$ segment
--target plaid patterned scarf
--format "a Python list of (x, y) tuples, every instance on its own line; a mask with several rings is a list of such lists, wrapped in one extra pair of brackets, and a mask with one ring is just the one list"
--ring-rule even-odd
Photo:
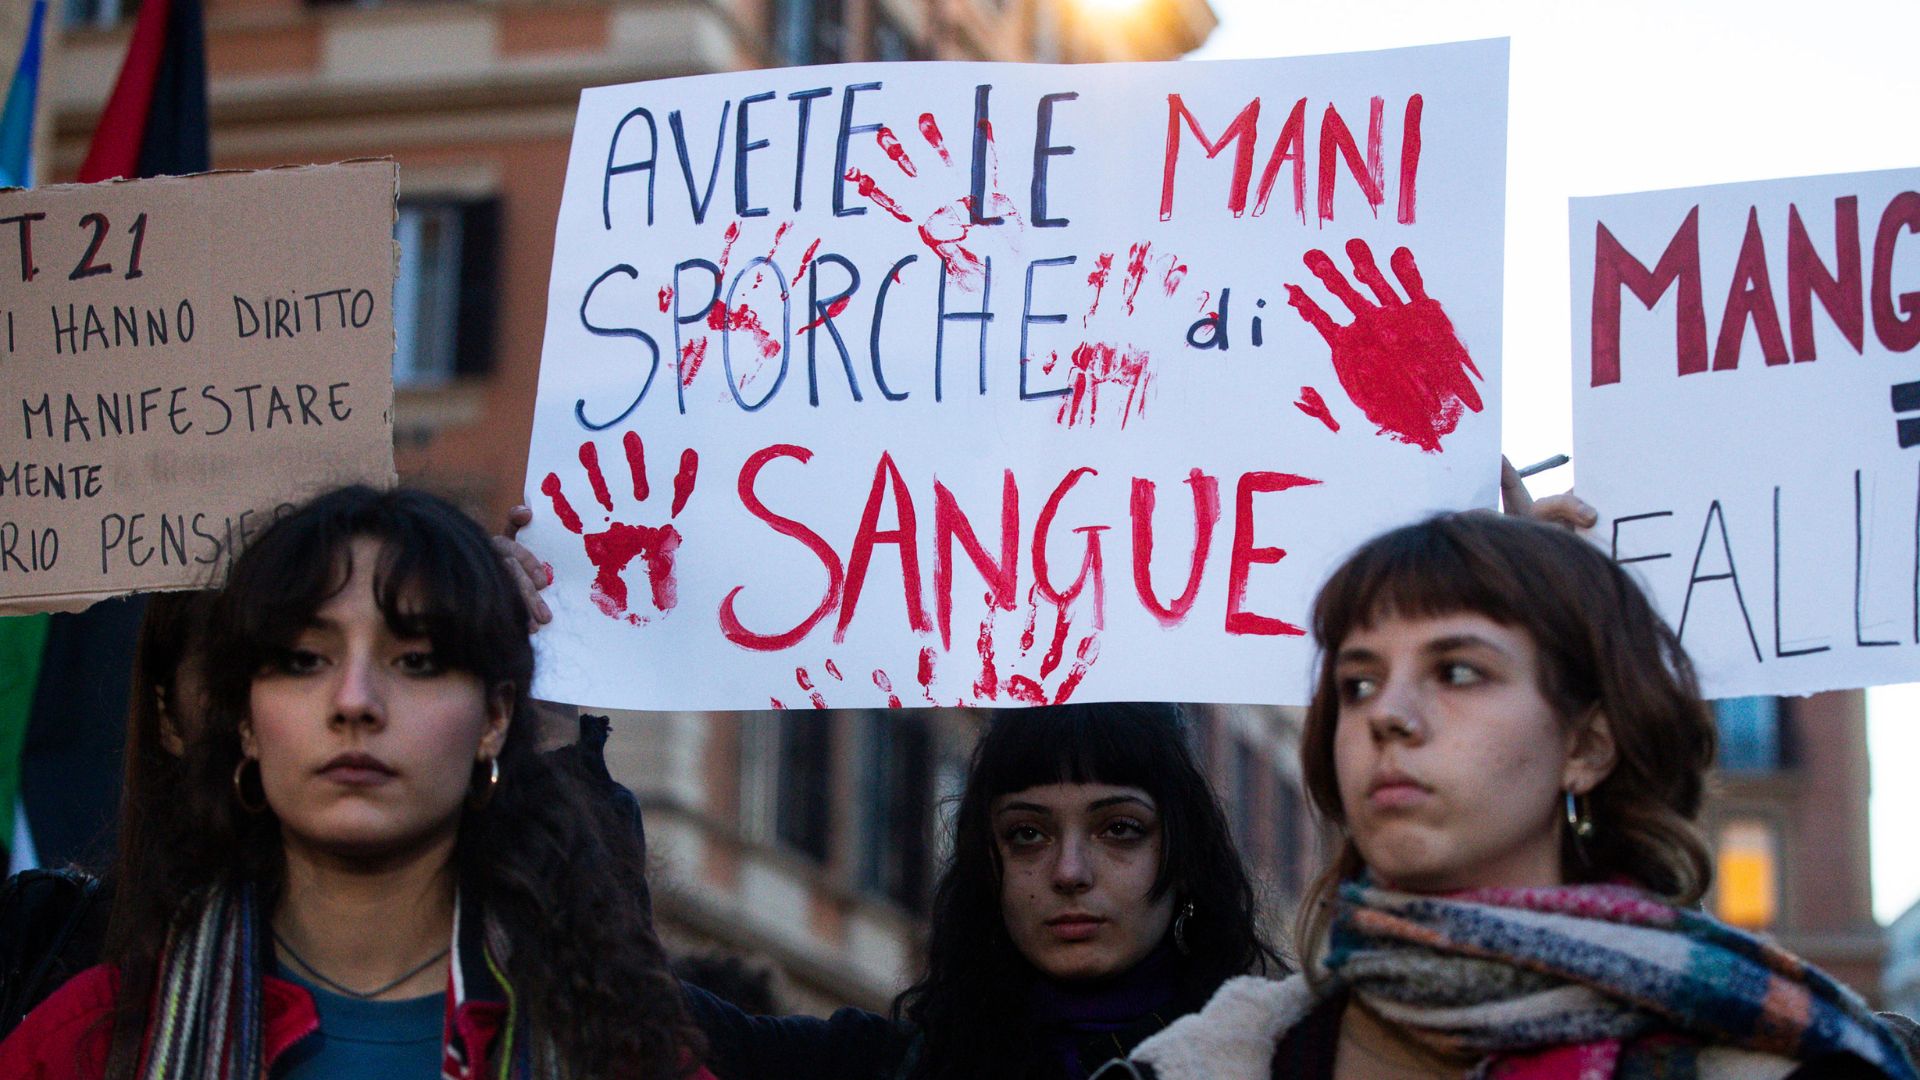
[(1672, 906), (1629, 886), (1608, 885), (1472, 891), (1435, 897), (1396, 893), (1352, 881), (1339, 889), (1324, 965), (1334, 984), (1347, 989), (1380, 1015), (1417, 1033), (1437, 1050), (1484, 1058), (1478, 1074), (1491, 1080), (1606, 1077), (1622, 1080), (1657, 1077), (1782, 1076), (1802, 1061), (1836, 1053), (1854, 1054), (1895, 1080), (1916, 1080), (1916, 1071), (1901, 1047), (1856, 995), (1824, 973), (1771, 944), (1695, 911)]
[[(260, 937), (261, 923), (252, 885), (208, 890), (196, 913), (176, 926), (158, 962), (155, 992), (138, 1074), (143, 1080), (239, 1080), (264, 1076), (262, 989), (267, 954)], [(456, 1018), (468, 1004), (468, 988), (477, 985), (498, 986), (505, 1003), (473, 1002), (472, 1008), (497, 1007), (504, 1012), (493, 1055), (497, 1080), (559, 1080), (558, 1056), (549, 1038), (534, 1038), (505, 974), (506, 938), (498, 924), (487, 918), (463, 932), (457, 898), (443, 1052), (443, 1080), (478, 1080), (477, 1063), (469, 1061), (464, 1038), (456, 1037)]]

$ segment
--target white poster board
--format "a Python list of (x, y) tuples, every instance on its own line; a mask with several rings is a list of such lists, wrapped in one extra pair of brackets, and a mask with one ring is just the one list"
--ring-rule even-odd
[(1575, 456), (1581, 493), (1604, 514), (1594, 537), (1646, 584), (1699, 668), (1709, 697), (1804, 693), (1920, 679), (1920, 381), (1920, 239), (1920, 170), (1800, 178), (1572, 201)]
[(541, 696), (598, 706), (656, 708), (876, 707), (1136, 699), (1297, 702), (1306, 698), (1308, 601), (1333, 562), (1368, 534), (1443, 508), (1492, 504), (1496, 482), (1507, 47), (1497, 42), (1258, 62), (1053, 66), (926, 63), (745, 72), (588, 90), (582, 99), (559, 221), (527, 486), (538, 519), (522, 539), (552, 564), (554, 623), (541, 635)]

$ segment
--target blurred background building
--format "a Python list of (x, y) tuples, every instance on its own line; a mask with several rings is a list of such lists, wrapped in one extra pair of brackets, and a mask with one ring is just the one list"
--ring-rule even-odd
[(1720, 737), (1719, 756), (1703, 824), (1714, 853), (1716, 883), (1707, 908), (1729, 923), (1772, 935), (1788, 948), (1842, 979), (1871, 999), (1878, 999), (1888, 939), (1873, 917), (1868, 806), (1870, 790), (1864, 692), (1844, 691), (1794, 698), (1740, 698), (1715, 703)]
[[(1216, 22), (1204, 0), (205, 0), (215, 168), (247, 168), (391, 155), (401, 163), (395, 369), (396, 462), (404, 480), (442, 491), (491, 524), (519, 499), (544, 322), (548, 270), (577, 93), (588, 86), (756, 67), (868, 60), (977, 59), (1059, 62), (1173, 59), (1200, 45)], [(671, 948), (695, 959), (714, 952), (754, 957), (749, 969), (709, 968), (788, 1009), (883, 1008), (915, 970), (948, 812), (983, 717), (965, 711), (628, 714), (617, 718), (608, 762), (647, 806), (660, 924)], [(1722, 752), (1706, 823), (1719, 880), (1708, 907), (1730, 921), (1770, 934), (1874, 996), (1888, 950), (1870, 909), (1864, 696), (1845, 692), (1795, 700), (1745, 699), (1721, 705)], [(1250, 706), (1194, 706), (1193, 738), (1258, 878), (1269, 926), (1281, 932), (1320, 853), (1299, 787), (1298, 711)], [(72, 178), (120, 64), (138, 0), (54, 0), (64, 27), (50, 42), (39, 132), (42, 183)], [(1920, 914), (1897, 923), (1886, 993), (1920, 1008)]]

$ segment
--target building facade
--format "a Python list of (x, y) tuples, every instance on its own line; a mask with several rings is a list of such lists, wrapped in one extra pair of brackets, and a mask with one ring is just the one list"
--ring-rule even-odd
[(1878, 998), (1886, 940), (1873, 915), (1869, 831), (1869, 773), (1864, 692), (1842, 691), (1797, 698), (1744, 698), (1716, 703), (1721, 749), (1702, 823), (1714, 856), (1716, 883), (1707, 908), (1728, 922), (1774, 936), (1787, 948), (1831, 972), (1870, 999)]

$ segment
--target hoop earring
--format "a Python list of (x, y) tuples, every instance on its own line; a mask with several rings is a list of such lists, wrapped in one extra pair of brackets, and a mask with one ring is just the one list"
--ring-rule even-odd
[(1191, 956), (1191, 952), (1186, 936), (1187, 926), (1195, 911), (1195, 905), (1190, 899), (1183, 906), (1179, 913), (1175, 917), (1172, 928), (1174, 941), (1176, 948), (1183, 956)]
[(243, 756), (237, 765), (233, 775), (232, 787), (235, 800), (244, 812), (255, 816), (265, 812), (269, 809), (262, 786), (262, 796), (257, 805), (249, 803), (245, 796), (244, 771), (249, 764), (258, 765), (258, 760)]
[(470, 797), (470, 806), (476, 810), (483, 808), (491, 802), (497, 791), (500, 781), (500, 769), (497, 756), (487, 759), (489, 770), (489, 777), (484, 787), (480, 788), (478, 794)]
[(1577, 795), (1569, 789), (1564, 794), (1564, 811), (1576, 854), (1583, 863), (1590, 862), (1586, 844), (1595, 835), (1596, 829), (1587, 796)]

